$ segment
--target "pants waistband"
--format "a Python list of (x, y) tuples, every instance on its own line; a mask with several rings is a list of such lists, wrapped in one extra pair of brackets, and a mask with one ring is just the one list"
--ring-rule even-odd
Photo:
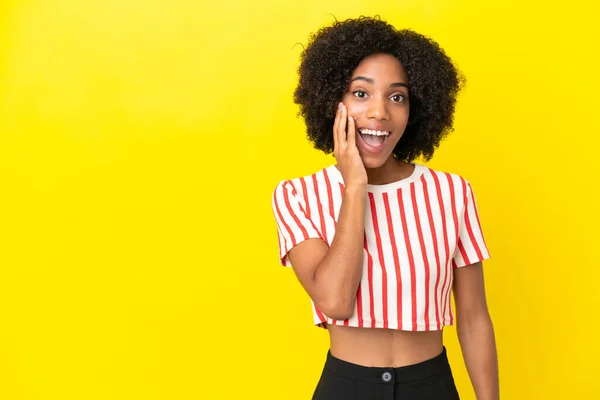
[(431, 359), (416, 364), (399, 367), (370, 367), (354, 364), (337, 358), (328, 351), (325, 367), (329, 372), (354, 380), (373, 383), (387, 383), (392, 384), (405, 383), (424, 379), (444, 370), (451, 370), (447, 356), (446, 348), (444, 347), (441, 353), (437, 356)]

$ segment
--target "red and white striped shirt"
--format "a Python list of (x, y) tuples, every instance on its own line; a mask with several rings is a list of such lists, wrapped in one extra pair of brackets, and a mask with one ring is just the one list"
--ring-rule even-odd
[[(436, 171), (423, 165), (414, 163), (414, 172), (406, 179), (383, 185), (367, 185), (363, 271), (352, 317), (347, 320), (333, 320), (322, 313), (311, 300), (315, 325), (333, 324), (357, 327), (385, 328), (411, 331), (440, 330), (444, 326), (453, 324), (454, 318), (450, 300), (454, 269), (472, 264), (490, 257), (480, 224), (475, 198), (470, 183), (458, 175)], [(330, 246), (334, 237), (342, 201), (344, 185), (341, 173), (332, 165), (312, 175), (280, 182), (274, 191), (273, 208), (278, 229), (280, 261), (283, 266), (291, 266), (287, 253), (297, 244), (310, 238), (320, 238)]]

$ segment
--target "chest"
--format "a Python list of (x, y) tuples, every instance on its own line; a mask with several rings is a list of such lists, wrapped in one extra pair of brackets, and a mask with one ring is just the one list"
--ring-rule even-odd
[[(447, 193), (420, 185), (411, 186), (391, 192), (375, 193), (370, 192), (366, 194), (364, 215), (365, 215), (364, 227), (365, 235), (364, 246), (367, 256), (371, 258), (371, 262), (384, 268), (401, 263), (426, 266), (429, 261), (446, 266), (455, 251), (460, 228), (459, 223), (465, 204), (452, 193)], [(343, 198), (343, 187), (332, 187), (324, 193), (314, 197), (307, 204), (307, 212), (316, 228), (331, 246), (337, 226)]]

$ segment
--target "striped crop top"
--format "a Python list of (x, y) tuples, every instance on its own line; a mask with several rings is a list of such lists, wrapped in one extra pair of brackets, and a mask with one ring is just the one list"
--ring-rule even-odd
[[(408, 178), (385, 185), (367, 185), (363, 271), (357, 294), (353, 315), (347, 320), (333, 320), (322, 313), (311, 300), (315, 325), (323, 327), (330, 324), (358, 327), (383, 328), (412, 331), (441, 330), (443, 326), (452, 325), (454, 318), (451, 303), (453, 270), (490, 258), (481, 227), (474, 195), (470, 183), (458, 175), (436, 171), (423, 165), (414, 163), (414, 171)], [(334, 237), (344, 190), (342, 174), (332, 165), (312, 175), (279, 182), (273, 194), (273, 210), (278, 230), (280, 264), (284, 266), (292, 266), (287, 253), (297, 244), (310, 238), (320, 238), (330, 246)]]

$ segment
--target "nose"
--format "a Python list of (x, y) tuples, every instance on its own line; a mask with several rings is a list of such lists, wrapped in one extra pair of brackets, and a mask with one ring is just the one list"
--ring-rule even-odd
[(387, 106), (386, 99), (381, 96), (373, 96), (370, 100), (368, 106), (366, 118), (380, 120), (385, 120), (389, 119), (388, 111)]

